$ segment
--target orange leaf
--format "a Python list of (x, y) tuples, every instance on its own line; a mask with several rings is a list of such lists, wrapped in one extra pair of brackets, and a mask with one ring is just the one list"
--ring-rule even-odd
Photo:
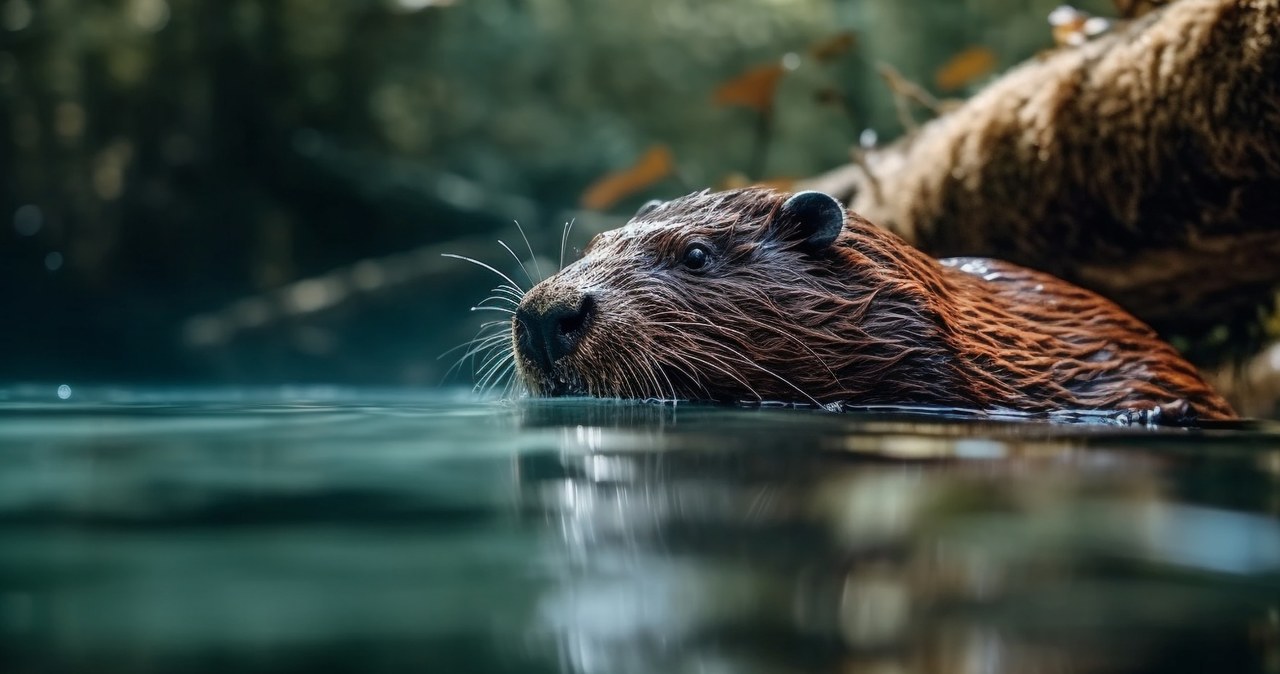
[(713, 101), (718, 105), (738, 105), (754, 109), (764, 113), (771, 109), (778, 84), (787, 69), (781, 61), (752, 68), (721, 84), (713, 93)]
[(585, 208), (596, 210), (606, 210), (621, 200), (638, 192), (670, 175), (674, 171), (675, 165), (673, 154), (667, 146), (659, 144), (650, 147), (631, 167), (607, 174), (593, 182), (583, 193), (579, 203)]
[(956, 54), (935, 72), (935, 81), (938, 87), (943, 90), (952, 90), (960, 88), (989, 73), (993, 70), (996, 64), (996, 54), (986, 47), (973, 47)]
[(846, 31), (819, 41), (811, 45), (809, 49), (810, 55), (817, 60), (823, 62), (829, 61), (849, 51), (856, 43), (857, 39), (855, 33), (851, 31)]

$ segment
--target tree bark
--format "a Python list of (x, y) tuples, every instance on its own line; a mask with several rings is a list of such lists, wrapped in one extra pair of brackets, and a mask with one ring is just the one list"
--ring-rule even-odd
[(956, 109), (929, 122), (911, 136), (865, 155), (866, 160), (812, 180), (808, 186), (848, 198), (854, 210), (937, 256), (978, 255), (1001, 258), (1053, 273), (1115, 300), (1163, 332), (1195, 332), (1257, 308), (1270, 297), (1280, 278), (1280, 0), (1178, 0), (1079, 47), (1054, 50), (1015, 68)]

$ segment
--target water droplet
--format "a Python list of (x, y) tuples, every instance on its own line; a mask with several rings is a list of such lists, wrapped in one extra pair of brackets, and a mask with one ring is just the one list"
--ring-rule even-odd
[(45, 267), (50, 271), (57, 271), (62, 267), (64, 261), (63, 256), (60, 252), (54, 251), (45, 256), (44, 263)]
[(859, 146), (864, 149), (870, 149), (875, 147), (878, 141), (878, 134), (873, 128), (866, 128), (859, 134)]
[(57, 387), (57, 394), (58, 398), (62, 400), (66, 400), (70, 398), (72, 394), (72, 388), (68, 385), (64, 384)]

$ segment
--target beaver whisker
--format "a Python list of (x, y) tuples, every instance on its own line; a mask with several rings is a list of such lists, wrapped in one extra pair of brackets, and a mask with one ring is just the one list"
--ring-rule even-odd
[(507, 339), (505, 334), (501, 332), (498, 334), (487, 336), (477, 343), (475, 339), (468, 343), (475, 345), (462, 355), (450, 370), (450, 372), (455, 368), (459, 366), (469, 358), (501, 346)]
[(496, 307), (484, 305), (477, 305), (470, 308), (470, 311), (495, 311), (513, 315), (517, 312), (513, 310), (500, 307)]
[(567, 221), (562, 230), (562, 234), (560, 250), (559, 269), (564, 269), (564, 255), (568, 236), (576, 219), (572, 219)]
[(476, 378), (476, 383), (473, 387), (473, 392), (482, 395), (491, 390), (492, 384), (499, 380), (492, 378), (502, 366), (503, 352), (500, 350), (487, 356), (483, 364), (474, 370), (474, 375)]
[(510, 367), (512, 363), (508, 363), (506, 367), (493, 370), (483, 385), (478, 384), (472, 391), (479, 397), (488, 397), (492, 395), (501, 383), (503, 385), (502, 394), (504, 397), (510, 380), (504, 380), (511, 372)]
[(498, 296), (492, 296), (484, 299), (475, 306), (493, 306), (485, 303), (492, 302), (506, 303), (507, 306), (500, 306), (496, 308), (510, 308), (513, 310), (518, 309), (519, 304), (510, 298)]
[(519, 299), (501, 294), (493, 294), (480, 301), (476, 306), (487, 306), (485, 303), (492, 301), (497, 302), (504, 302), (509, 304), (514, 309), (519, 307)]
[(500, 351), (486, 359), (487, 365), (482, 365), (483, 373), (475, 388), (475, 390), (483, 395), (488, 393), (501, 379), (499, 372), (507, 369), (504, 365), (514, 365), (514, 353), (508, 350), (504, 352)]
[(513, 220), (514, 224), (516, 225), (517, 229), (525, 243), (530, 254), (530, 258), (534, 265), (539, 277), (539, 281), (546, 279), (545, 275), (541, 271), (539, 263), (526, 234), (518, 220)]
[(657, 379), (655, 372), (663, 378), (666, 382), (670, 395), (667, 399), (674, 402), (678, 399), (675, 387), (657, 359), (648, 352), (643, 355), (646, 363), (651, 365), (650, 372), (656, 388), (661, 396), (663, 394), (661, 384)]
[(512, 303), (518, 306), (519, 302), (524, 298), (524, 292), (504, 284), (492, 289), (490, 294), (484, 301), (491, 299), (501, 299)]
[(620, 377), (617, 381), (621, 380), (626, 383), (624, 388), (622, 389), (620, 397), (627, 398), (636, 398), (636, 386), (638, 385), (637, 378), (633, 376), (626, 376), (629, 374), (634, 374), (634, 363), (629, 359), (618, 359), (614, 363), (616, 369)]
[[(472, 339), (440, 355), (438, 359), (461, 349), (465, 352), (445, 371), (446, 378), (469, 361), (480, 364), (473, 366), (473, 375), (478, 379), (472, 390), (485, 396), (506, 379), (504, 394), (519, 384), (518, 378), (512, 376), (516, 367), (514, 348), (509, 339), (515, 312), (528, 291), (511, 277), (491, 265), (463, 255), (445, 253), (441, 256), (470, 263), (492, 272), (504, 282), (492, 289), (490, 295), (469, 310), (497, 312), (510, 317), (503, 319), (483, 322)], [(525, 264), (504, 241), (498, 240), (499, 245), (511, 255), (532, 285), (536, 283)], [(541, 271), (523, 228), (516, 222), (540, 277)]]
[(623, 370), (631, 376), (624, 378), (628, 385), (624, 391), (624, 397), (635, 398), (647, 398), (645, 387), (646, 383), (642, 375), (647, 374), (639, 365), (636, 361), (628, 359), (621, 359), (619, 362)]
[(442, 257), (446, 257), (465, 261), (474, 264), (494, 273), (504, 280), (513, 287), (521, 290), (527, 292), (517, 283), (508, 276), (495, 268), (487, 264), (469, 257), (450, 253), (441, 253)]
[(519, 392), (529, 393), (529, 389), (525, 387), (524, 382), (518, 375), (518, 367), (514, 360), (509, 366), (506, 375), (508, 376), (507, 385), (503, 388), (502, 398), (509, 399), (516, 397)]
[(626, 397), (635, 398), (644, 398), (648, 397), (643, 387), (641, 375), (641, 371), (635, 361), (625, 361), (620, 361), (625, 370), (633, 376), (627, 378), (628, 385)]
[[(661, 368), (663, 356), (672, 357), (674, 362), (665, 364), (671, 368), (677, 370), (691, 381), (692, 385), (709, 397), (715, 397), (703, 380), (701, 371), (693, 362), (689, 360), (690, 356), (670, 349), (655, 349), (654, 356)], [(730, 370), (725, 369), (720, 365), (693, 358), (700, 363), (736, 381), (749, 390), (751, 386)], [(678, 397), (673, 386), (673, 399)]]
[[(463, 360), (487, 348), (497, 344), (508, 338), (504, 330), (500, 330), (496, 333), (482, 336), (480, 333), (486, 330), (482, 327), (473, 338), (464, 343), (441, 354), (437, 359), (438, 360), (451, 353), (464, 348), (468, 349), (460, 358), (458, 362), (455, 366)], [(507, 321), (498, 321), (498, 325)]]
[[(765, 332), (792, 342), (809, 353), (817, 362), (831, 377), (838, 385), (839, 379), (835, 372), (826, 361), (803, 340), (797, 336), (779, 329), (775, 326), (731, 310), (735, 309), (732, 305), (721, 311), (716, 311), (717, 315), (734, 315), (736, 320), (741, 320), (749, 326), (754, 326)], [(658, 318), (665, 314), (674, 314), (696, 320), (686, 323), (655, 321), (653, 325), (659, 325), (676, 327), (683, 326), (709, 328), (723, 335), (728, 334), (733, 334), (745, 340), (748, 339), (745, 331), (728, 329), (719, 324), (713, 323), (698, 313), (690, 311), (669, 310), (653, 315)]]
[[(650, 353), (645, 353), (643, 356), (644, 363), (647, 369), (650, 379), (653, 383), (656, 394), (659, 400), (675, 402), (678, 398), (674, 384), (661, 366)], [(663, 380), (666, 384), (666, 390), (663, 389)], [(658, 380), (660, 375), (662, 380)]]
[[(764, 400), (753, 386), (736, 372), (728, 368), (726, 363), (717, 354), (710, 352), (703, 354), (714, 359), (718, 362), (712, 363), (692, 355), (673, 351), (667, 351), (667, 355), (675, 355), (680, 362), (675, 367), (684, 367), (697, 379), (698, 369), (688, 362), (690, 360), (695, 361), (723, 374), (740, 384), (758, 399)], [(704, 391), (710, 393), (705, 384), (700, 384)], [(715, 346), (722, 347), (718, 342)]]
[[(490, 328), (497, 326), (510, 326), (510, 320), (496, 320), (482, 323), (473, 337), (461, 344), (449, 349), (437, 356), (437, 361), (450, 354), (459, 350), (475, 344), (477, 340), (481, 339), (481, 333)], [(500, 331), (492, 335), (488, 335), (483, 338), (486, 340), (505, 338), (508, 337), (504, 332)]]
[(501, 382), (505, 380), (509, 382), (508, 376), (512, 373), (514, 366), (514, 354), (507, 350), (498, 360), (497, 358), (490, 367), (488, 375), (489, 379), (489, 385), (483, 390), (486, 394), (492, 391)]
[(508, 377), (506, 386), (502, 389), (502, 399), (512, 399), (520, 392), (528, 393), (529, 391), (524, 382), (518, 375), (518, 368), (514, 358), (503, 375)]
[(663, 388), (659, 376), (666, 382), (668, 388), (674, 393), (676, 388), (664, 370), (670, 365), (663, 361), (662, 355), (670, 348), (646, 336), (642, 343), (637, 344), (631, 353), (637, 354), (644, 360), (643, 364), (656, 391), (662, 392)]
[[(817, 406), (822, 407), (822, 403), (815, 399), (802, 389), (784, 377), (761, 365), (743, 354), (738, 354), (739, 357), (738, 362), (758, 370), (776, 379), (790, 387), (802, 396), (806, 398)], [(763, 401), (763, 397), (751, 387), (747, 387), (758, 400)]]
[[(804, 390), (786, 378), (761, 365), (744, 354), (740, 354), (740, 362), (756, 369), (772, 377), (785, 384), (810, 401), (818, 407), (822, 407), (824, 405)], [(758, 399), (764, 400), (753, 388), (752, 392)]]
[(517, 288), (503, 284), (491, 289), (490, 294), (486, 299), (493, 299), (502, 298), (517, 303), (522, 300), (524, 296), (524, 292)]
[(615, 377), (614, 365), (610, 362), (606, 361), (603, 365), (596, 370), (581, 374), (581, 382), (588, 395), (596, 397), (621, 397), (621, 392), (612, 390), (605, 386), (601, 381), (596, 380), (608, 377)]
[(537, 283), (527, 269), (524, 263), (505, 242), (500, 239), (496, 242), (508, 252), (517, 263), (521, 270), (529, 281), (531, 287)]
[(489, 375), (500, 366), (501, 362), (511, 353), (509, 351), (498, 348), (489, 350), (492, 351), (486, 355), (477, 369), (477, 373), (480, 377), (480, 384), (484, 383)]
[(509, 331), (510, 320), (503, 321), (493, 321), (486, 324), (493, 327), (488, 329), (493, 330), (488, 334), (481, 335), (479, 334), (470, 342), (473, 345), (466, 355), (473, 355), (492, 348), (505, 345), (509, 346)]
[[(465, 362), (479, 353), (496, 347), (509, 340), (508, 336), (509, 326), (510, 320), (496, 320), (483, 322), (473, 337), (465, 342), (444, 352), (437, 357), (437, 361), (461, 349), (468, 349), (445, 372), (444, 379), (446, 379)], [(493, 328), (499, 329), (492, 334), (486, 335), (482, 334)]]
[[(695, 340), (706, 340), (717, 348), (727, 348), (741, 362), (755, 368), (774, 377), (813, 402), (820, 405), (814, 398), (792, 382), (756, 362), (745, 354), (732, 349), (721, 341), (707, 339), (704, 335), (681, 333), (685, 338)], [(788, 339), (794, 340), (809, 352), (827, 371), (838, 384), (838, 378), (824, 358), (820, 357), (814, 350), (793, 335), (788, 335), (777, 330), (773, 327), (747, 316), (742, 316), (738, 313), (735, 317), (762, 328), (772, 334)], [(722, 335), (735, 334), (741, 338), (746, 339), (745, 331), (726, 329), (709, 321), (704, 317), (690, 311), (687, 316), (697, 319), (686, 325), (701, 327), (706, 327)], [(748, 387), (756, 398), (760, 398), (759, 394), (752, 388)], [(669, 322), (660, 322), (656, 325), (676, 325)], [(672, 313), (684, 313), (676, 311)]]
[[(835, 372), (825, 360), (806, 342), (798, 336), (779, 329), (776, 325), (772, 325), (748, 316), (737, 316), (749, 326), (754, 326), (767, 333), (791, 342), (808, 352), (828, 373), (838, 385), (839, 379)], [(719, 330), (723, 332), (723, 328), (715, 326)]]
[(517, 288), (503, 284), (497, 287), (493, 288), (491, 292), (497, 294), (501, 294), (518, 303), (519, 301), (523, 299), (525, 292)]

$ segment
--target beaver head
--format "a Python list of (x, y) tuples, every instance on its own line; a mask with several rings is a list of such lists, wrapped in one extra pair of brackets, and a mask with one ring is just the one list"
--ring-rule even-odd
[[(881, 374), (908, 360), (928, 361), (919, 344), (937, 340), (929, 320), (929, 294), (893, 263), (891, 250), (856, 251), (853, 229), (846, 229), (846, 219), (862, 224), (831, 196), (808, 191), (790, 196), (756, 188), (720, 193), (701, 192), (669, 202), (646, 203), (625, 227), (595, 236), (580, 259), (532, 289), (521, 301), (512, 329), (519, 375), (533, 394), (677, 399), (830, 401), (864, 397), (875, 389)], [(868, 313), (874, 303), (880, 315)]]
[[(1147, 328), (1104, 299), (1049, 276), (988, 260), (980, 267), (942, 264), (847, 210), (836, 199), (818, 192), (785, 193), (752, 188), (718, 193), (704, 191), (667, 202), (649, 202), (624, 227), (595, 236), (580, 259), (535, 286), (520, 301), (511, 326), (517, 374), (533, 396), (583, 395), (648, 399), (873, 404), (917, 404), (1035, 410), (1116, 406), (1136, 400), (1157, 405), (1187, 397), (1186, 387), (1207, 389), (1193, 370)], [(1167, 361), (1175, 361), (1175, 375), (1167, 375)]]

